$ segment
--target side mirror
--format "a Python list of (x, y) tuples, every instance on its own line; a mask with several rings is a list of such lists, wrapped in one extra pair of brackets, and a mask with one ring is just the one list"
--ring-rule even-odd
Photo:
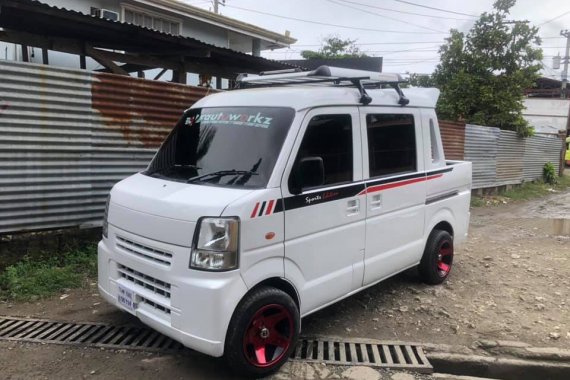
[(325, 179), (323, 158), (319, 157), (305, 157), (300, 160), (294, 169), (290, 184), (290, 192), (293, 194), (300, 194), (305, 189), (324, 185)]

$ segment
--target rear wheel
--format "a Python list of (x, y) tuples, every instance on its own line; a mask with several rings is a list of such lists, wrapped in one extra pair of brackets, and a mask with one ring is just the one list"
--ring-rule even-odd
[(425, 250), (418, 268), (421, 279), (428, 284), (441, 284), (448, 277), (452, 267), (454, 250), (453, 243), (453, 238), (447, 231), (439, 230), (435, 230), (430, 234)]
[(288, 294), (278, 289), (269, 287), (262, 287), (250, 294), (238, 305), (230, 323), (226, 340), (224, 356), (229, 366), (236, 372), (250, 377), (261, 376), (266, 376), (277, 371), (286, 361), (295, 347), (297, 342), (300, 322), (298, 307)]

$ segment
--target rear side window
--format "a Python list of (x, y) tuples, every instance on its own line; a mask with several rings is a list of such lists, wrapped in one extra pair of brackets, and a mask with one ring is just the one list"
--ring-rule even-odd
[(307, 128), (297, 156), (297, 162), (306, 157), (321, 157), (323, 161), (325, 176), (325, 186), (353, 181), (353, 155), (352, 132), (352, 119), (350, 115), (319, 115), (312, 118)]
[(370, 177), (376, 177), (417, 171), (417, 164), (416, 145), (414, 120), (413, 115), (403, 114), (369, 114), (366, 119), (367, 121), (367, 128), (369, 159)]

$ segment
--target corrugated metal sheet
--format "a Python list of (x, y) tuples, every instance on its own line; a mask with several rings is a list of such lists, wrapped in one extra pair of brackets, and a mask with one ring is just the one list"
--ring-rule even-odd
[(542, 179), (543, 175), (543, 167), (547, 162), (551, 162), (555, 166), (557, 173), (560, 165), (560, 158), (561, 142), (560, 138), (552, 136), (534, 136), (525, 140), (524, 169), (523, 168), (524, 181), (532, 181), (538, 179)]
[(493, 128), (466, 124), (465, 132), (465, 160), (473, 163), (473, 189), (496, 186), (497, 162), (497, 153), (498, 141), (501, 131), (497, 128)]
[(497, 154), (497, 179), (496, 186), (511, 184), (517, 184), (522, 182), (523, 170), (523, 158), (525, 149), (525, 142), (523, 138), (518, 137), (517, 132), (511, 131), (501, 130), (498, 141)]
[(440, 132), (445, 155), (446, 159), (453, 160), (464, 160), (465, 140), (465, 124), (461, 123), (446, 121), (439, 121)]
[(114, 183), (146, 167), (164, 137), (173, 126), (183, 110), (205, 95), (206, 89), (104, 74), (93, 74), (84, 71), (56, 68), (47, 66), (0, 61), (0, 233), (99, 224), (108, 192)]

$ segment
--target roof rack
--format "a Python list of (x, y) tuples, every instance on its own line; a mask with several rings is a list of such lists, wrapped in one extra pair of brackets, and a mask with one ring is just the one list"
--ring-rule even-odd
[(373, 99), (366, 93), (366, 88), (380, 88), (383, 86), (389, 86), (395, 89), (399, 97), (398, 104), (404, 106), (409, 104), (409, 99), (407, 99), (400, 88), (399, 84), (405, 82), (399, 74), (380, 73), (369, 71), (348, 69), (326, 66), (322, 66), (312, 71), (301, 72), (292, 70), (281, 70), (264, 72), (259, 75), (240, 74), (236, 81), (236, 88), (240, 89), (247, 88), (280, 86), (299, 85), (317, 85), (330, 84), (340, 86), (349, 86), (356, 87), (359, 91), (361, 96), (359, 101), (364, 105), (368, 105)]

